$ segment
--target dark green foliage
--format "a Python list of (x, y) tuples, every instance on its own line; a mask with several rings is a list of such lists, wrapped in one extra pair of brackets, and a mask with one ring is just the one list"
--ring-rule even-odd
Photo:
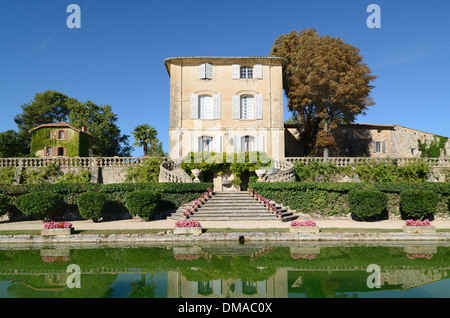
[(426, 139), (422, 142), (419, 138), (418, 141), (418, 147), (421, 152), (421, 157), (424, 158), (438, 158), (442, 155), (446, 156), (446, 151), (445, 146), (448, 140), (448, 137), (438, 136), (439, 135), (434, 135), (433, 141), (432, 141), (428, 144)]
[(159, 192), (146, 190), (141, 190), (128, 193), (125, 198), (125, 205), (132, 216), (140, 216), (143, 220), (148, 221), (156, 212), (158, 207), (161, 200), (161, 195)]
[(0, 216), (2, 216), (9, 212), (9, 200), (8, 196), (4, 195), (5, 194), (0, 194)]
[(92, 191), (88, 191), (80, 194), (77, 203), (79, 212), (82, 217), (86, 219), (92, 219), (95, 223), (101, 218), (106, 211), (106, 208), (109, 201), (108, 195), (104, 193)]
[(15, 205), (20, 211), (26, 215), (31, 217), (35, 217), (40, 219), (47, 220), (51, 219), (57, 212), (61, 212), (61, 210), (64, 206), (64, 200), (63, 196), (59, 194), (46, 191), (38, 191), (19, 196), (15, 201)]
[(432, 191), (422, 190), (409, 190), (401, 193), (400, 198), (400, 209), (403, 214), (408, 218), (418, 219), (420, 218), (429, 217), (433, 215), (437, 212), (437, 206), (439, 201), (439, 197), (436, 193)]
[(432, 182), (414, 183), (403, 182), (399, 183), (389, 183), (385, 182), (375, 183), (358, 183), (344, 182), (340, 183), (330, 182), (297, 182), (275, 183), (255, 182), (249, 184), (249, 188), (252, 188), (260, 194), (277, 202), (296, 210), (301, 213), (317, 213), (321, 215), (346, 215), (350, 210), (347, 199), (348, 193), (353, 190), (366, 190), (379, 191), (388, 194), (394, 201), (388, 205), (388, 212), (397, 213), (398, 202), (395, 200), (405, 191), (413, 190), (428, 191), (432, 191), (438, 195), (440, 203), (438, 207), (439, 213), (449, 213), (447, 201), (450, 194), (450, 183), (436, 183)]
[(388, 201), (388, 197), (386, 194), (379, 191), (363, 190), (353, 190), (348, 193), (348, 197), (347, 197), (350, 209), (350, 210), (355, 216), (364, 220), (373, 217), (380, 216), (382, 212), (386, 210)]
[(130, 167), (127, 172), (126, 179), (127, 182), (148, 183), (154, 182), (158, 182), (159, 178), (160, 170), (160, 166), (163, 162), (163, 159), (151, 158), (147, 158), (141, 166), (134, 167)]

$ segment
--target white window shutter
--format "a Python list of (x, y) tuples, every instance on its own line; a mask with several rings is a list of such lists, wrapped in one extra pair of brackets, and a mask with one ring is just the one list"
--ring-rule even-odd
[(239, 79), (240, 77), (240, 65), (236, 64), (233, 64), (232, 67), (232, 78), (235, 79)]
[(219, 94), (215, 94), (213, 97), (213, 119), (220, 119), (221, 117), (221, 95)]
[(257, 79), (261, 79), (263, 78), (263, 74), (262, 65), (260, 64), (256, 64), (254, 67), (254, 78)]
[(384, 140), (382, 143), (382, 153), (386, 153), (386, 143)]
[(205, 79), (206, 77), (206, 63), (199, 65), (198, 70), (198, 78), (201, 79)]
[(198, 152), (199, 150), (199, 140), (197, 136), (191, 135), (191, 152)]
[(264, 152), (264, 136), (262, 135), (256, 137), (256, 151), (260, 152)]
[(234, 137), (234, 148), (235, 152), (241, 152), (241, 137), (236, 135)]
[(232, 98), (232, 109), (233, 119), (240, 119), (240, 96), (238, 95), (233, 95)]
[(213, 138), (213, 152), (221, 153), (222, 151), (222, 136), (218, 135)]
[(207, 63), (205, 63), (205, 78), (208, 79), (212, 79), (213, 77), (213, 68), (211, 64)]
[(198, 95), (196, 94), (191, 94), (191, 100), (190, 98), (191, 108), (191, 119), (198, 119), (199, 117), (199, 112), (198, 99)]
[(263, 119), (263, 103), (262, 94), (258, 94), (256, 95), (255, 96), (255, 118), (258, 119)]

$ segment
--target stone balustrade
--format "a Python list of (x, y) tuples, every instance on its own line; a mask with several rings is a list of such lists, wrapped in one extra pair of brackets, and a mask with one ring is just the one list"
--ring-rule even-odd
[(181, 168), (182, 159), (175, 159), (166, 161), (161, 164), (160, 169), (159, 182), (185, 183), (192, 183), (192, 178), (185, 172)]
[(378, 158), (356, 157), (327, 157), (329, 158), (321, 157), (288, 157), (284, 159), (291, 163), (303, 162), (307, 164), (311, 162), (328, 162), (333, 164), (337, 166), (347, 166), (351, 164), (379, 163), (391, 163), (396, 162), (400, 166), (408, 165), (419, 160), (425, 161), (432, 167), (450, 167), (450, 158)]
[(44, 167), (50, 164), (58, 165), (62, 167), (91, 167), (95, 166), (102, 167), (118, 166), (125, 167), (141, 166), (145, 160), (153, 158), (154, 159), (170, 160), (168, 158), (158, 157), (72, 157), (70, 158), (0, 158), (0, 168), (9, 167), (35, 168)]

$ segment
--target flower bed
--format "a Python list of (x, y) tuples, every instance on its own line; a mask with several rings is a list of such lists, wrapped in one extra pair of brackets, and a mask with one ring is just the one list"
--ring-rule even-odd
[(60, 222), (50, 221), (44, 223), (44, 229), (49, 229), (66, 228), (72, 228), (72, 224), (68, 222), (62, 221)]
[(308, 220), (302, 221), (295, 220), (290, 223), (290, 232), (304, 233), (308, 233), (315, 234), (319, 233), (319, 228), (316, 223), (312, 220)]
[(406, 226), (431, 226), (431, 222), (427, 219), (422, 221), (417, 221), (409, 219), (410, 220), (406, 220), (405, 225)]
[(73, 232), (73, 227), (71, 223), (63, 221), (59, 222), (51, 221), (44, 223), (44, 228), (45, 229), (41, 230), (41, 235), (45, 236), (54, 235), (71, 235)]
[(317, 226), (315, 222), (313, 220), (309, 220), (301, 221), (295, 220), (291, 222), (290, 226)]
[(403, 232), (408, 233), (423, 234), (436, 233), (436, 230), (434, 226), (431, 226), (431, 222), (427, 219), (422, 221), (417, 221), (409, 219), (405, 221), (405, 226), (403, 226)]
[(175, 223), (175, 227), (174, 234), (193, 234), (198, 235), (202, 233), (202, 228), (200, 222), (193, 220), (187, 220), (185, 221), (178, 221)]

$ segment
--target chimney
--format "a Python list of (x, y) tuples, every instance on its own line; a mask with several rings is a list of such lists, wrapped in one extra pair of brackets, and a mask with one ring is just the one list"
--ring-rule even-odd
[(86, 132), (86, 126), (82, 126), (81, 129), (82, 132)]

